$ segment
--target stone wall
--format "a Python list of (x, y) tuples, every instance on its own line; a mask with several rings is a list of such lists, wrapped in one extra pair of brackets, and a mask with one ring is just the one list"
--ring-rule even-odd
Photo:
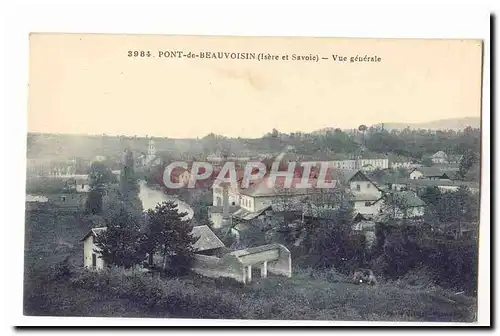
[(268, 272), (276, 274), (283, 275), (289, 277), (292, 275), (291, 268), (291, 255), (290, 251), (283, 246), (278, 244), (274, 244), (279, 250), (279, 259), (275, 261), (268, 262), (267, 267)]
[(243, 270), (243, 265), (233, 256), (229, 255), (225, 255), (221, 258), (196, 254), (193, 263), (192, 270), (202, 275), (210, 277), (229, 277), (241, 282), (245, 282)]

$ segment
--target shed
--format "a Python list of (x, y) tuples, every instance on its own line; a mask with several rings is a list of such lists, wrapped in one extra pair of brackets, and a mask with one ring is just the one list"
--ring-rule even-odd
[(84, 267), (90, 268), (98, 270), (104, 268), (105, 264), (104, 260), (99, 256), (98, 249), (95, 244), (95, 238), (107, 230), (107, 227), (102, 227), (98, 228), (92, 228), (82, 239), (84, 246)]

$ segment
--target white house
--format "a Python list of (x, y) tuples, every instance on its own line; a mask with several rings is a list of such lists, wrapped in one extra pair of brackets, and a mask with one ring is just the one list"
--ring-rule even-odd
[(409, 173), (410, 179), (429, 179), (431, 180), (446, 179), (446, 180), (450, 179), (449, 175), (447, 172), (435, 167), (417, 167), (419, 168), (415, 168)]
[(440, 163), (438, 164), (447, 163), (448, 161), (448, 157), (446, 153), (442, 151), (438, 151), (430, 157), (431, 161), (435, 164)]
[(387, 158), (359, 158), (361, 159), (356, 159), (336, 160), (327, 162), (330, 166), (339, 169), (344, 169), (351, 170), (360, 169), (366, 171), (372, 171), (376, 169), (386, 169), (390, 166)]
[(90, 187), (89, 180), (87, 179), (75, 179), (76, 187), (76, 191), (78, 192), (82, 192), (87, 193), (85, 192), (90, 192)]
[(391, 163), (391, 169), (396, 169), (400, 168), (409, 169), (417, 168), (422, 166), (421, 164), (412, 162), (410, 161), (396, 161)]
[(84, 267), (99, 270), (105, 268), (105, 263), (98, 252), (98, 248), (95, 244), (95, 238), (107, 229), (105, 226), (100, 228), (93, 228), (86, 234), (82, 240), (84, 244)]
[(184, 170), (183, 173), (182, 171), (178, 177), (178, 181), (180, 184), (181, 182), (183, 186), (186, 186), (189, 182), (191, 178), (191, 173), (188, 171), (190, 170)]
[(372, 216), (378, 213), (380, 208), (380, 203), (376, 202), (382, 198), (383, 193), (367, 176), (360, 171), (353, 170), (355, 171), (343, 171), (346, 181), (348, 182), (349, 188), (354, 197), (354, 207), (355, 211), (362, 215)]
[(102, 162), (106, 160), (106, 157), (101, 155), (96, 155), (98, 156), (95, 156), (93, 161), (96, 162)]
[(389, 162), (387, 158), (374, 158), (372, 159), (359, 159), (358, 167), (355, 168), (357, 168), (366, 171), (372, 171), (378, 168), (379, 169), (385, 169), (389, 168)]

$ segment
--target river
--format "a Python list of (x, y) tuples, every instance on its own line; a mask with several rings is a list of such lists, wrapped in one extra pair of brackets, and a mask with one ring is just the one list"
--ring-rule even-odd
[(174, 197), (165, 194), (159, 190), (152, 189), (146, 185), (146, 182), (141, 180), (139, 183), (140, 189), (139, 193), (139, 197), (142, 202), (144, 210), (150, 209), (154, 209), (157, 204), (166, 201), (171, 201), (176, 203), (180, 212), (187, 212), (186, 218), (193, 218), (193, 209), (186, 203)]

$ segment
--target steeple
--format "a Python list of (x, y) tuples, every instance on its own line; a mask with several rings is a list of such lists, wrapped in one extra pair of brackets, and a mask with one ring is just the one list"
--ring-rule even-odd
[(146, 160), (147, 163), (150, 163), (155, 159), (156, 155), (156, 148), (154, 140), (151, 138), (149, 138), (148, 145), (147, 155)]

